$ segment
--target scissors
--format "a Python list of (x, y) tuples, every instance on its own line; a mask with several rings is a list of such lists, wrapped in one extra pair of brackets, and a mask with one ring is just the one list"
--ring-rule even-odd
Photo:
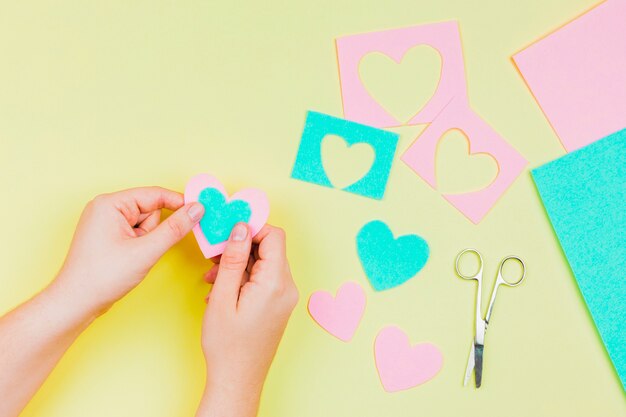
[[(464, 381), (464, 387), (468, 384), (473, 370), (474, 372), (476, 389), (480, 387), (482, 379), (483, 359), (484, 343), (485, 335), (493, 309), (498, 289), (500, 285), (515, 287), (522, 283), (526, 274), (526, 270), (524, 262), (518, 256), (508, 256), (501, 260), (497, 273), (497, 277), (492, 290), (487, 311), (484, 320), (482, 317), (482, 290), (483, 268), (483, 259), (481, 255), (477, 250), (469, 248), (462, 251), (458, 254), (455, 264), (456, 273), (460, 278), (468, 280), (477, 280), (477, 284), (475, 316), (475, 333), (473, 342), (471, 346)], [(479, 270), (473, 275), (466, 275), (461, 272), (459, 268), (459, 260), (467, 253), (473, 253), (479, 258)], [(502, 273), (504, 265), (511, 260), (519, 262), (522, 268), (521, 277), (516, 281), (511, 281), (505, 280)]]

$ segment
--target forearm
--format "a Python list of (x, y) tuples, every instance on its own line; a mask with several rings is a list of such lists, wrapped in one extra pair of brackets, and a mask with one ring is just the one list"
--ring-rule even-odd
[(240, 388), (232, 384), (213, 384), (208, 382), (205, 388), (201, 402), (195, 417), (254, 417), (257, 415), (260, 398), (262, 383), (257, 386), (245, 388)]
[(68, 348), (77, 337), (94, 319), (95, 315), (81, 300), (80, 294), (76, 294), (74, 290), (57, 280), (40, 293), (0, 319), (0, 399), (0, 416), (6, 417), (17, 416), (36, 392)]

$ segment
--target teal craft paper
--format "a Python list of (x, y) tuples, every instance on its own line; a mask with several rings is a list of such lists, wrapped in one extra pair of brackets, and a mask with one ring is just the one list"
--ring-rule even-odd
[(624, 388), (626, 389), (626, 129), (614, 134), (531, 171), (548, 215), (583, 296)]
[(227, 202), (224, 195), (218, 190), (214, 188), (206, 188), (199, 193), (198, 201), (205, 207), (205, 213), (200, 222), (200, 227), (208, 242), (213, 245), (226, 241), (229, 237), (232, 230), (237, 223), (242, 222), (248, 223), (251, 215), (251, 210), (250, 206), (246, 201), (240, 200), (235, 200)]
[(359, 143), (369, 144), (374, 150), (375, 158), (369, 171), (360, 180), (342, 190), (376, 199), (382, 199), (385, 191), (399, 136), (397, 134), (313, 111), (308, 111), (307, 117), (295, 163), (291, 174), (292, 178), (328, 187), (333, 187), (323, 167), (321, 151), (321, 145), (324, 138), (329, 135), (335, 135), (344, 139), (349, 146)]
[(356, 237), (357, 251), (366, 275), (375, 290), (381, 291), (393, 288), (405, 282), (417, 274), (425, 265), (429, 256), (429, 248), (427, 242), (418, 235), (404, 235), (395, 239), (392, 232), (384, 222), (376, 220), (368, 223), (360, 230)]

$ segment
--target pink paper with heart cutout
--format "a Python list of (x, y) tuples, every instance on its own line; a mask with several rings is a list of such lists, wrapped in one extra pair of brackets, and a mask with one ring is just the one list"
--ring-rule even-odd
[(357, 328), (364, 313), (366, 302), (366, 296), (362, 287), (355, 282), (346, 282), (339, 288), (335, 297), (325, 291), (316, 291), (309, 297), (308, 309), (311, 316), (322, 328), (332, 335), (343, 341), (347, 342), (351, 340)]
[(466, 100), (453, 100), (421, 134), (400, 158), (433, 188), (437, 189), (435, 165), (437, 145), (446, 132), (452, 129), (459, 129), (465, 134), (469, 142), (470, 154), (485, 153), (493, 157), (497, 163), (499, 169), (496, 178), (486, 187), (480, 190), (457, 194), (446, 194), (442, 196), (474, 223), (478, 224), (501, 196), (525, 168), (528, 162), (492, 128), (477, 114), (471, 109)]
[[(248, 224), (252, 236), (256, 235), (266, 223), (269, 216), (269, 203), (266, 195), (262, 190), (251, 188), (243, 189), (235, 193), (229, 198), (227, 193), (224, 187), (218, 179), (208, 174), (198, 174), (190, 179), (186, 186), (184, 196), (185, 205), (191, 202), (197, 202), (201, 191), (207, 188), (214, 188), (220, 191), (224, 196), (226, 201), (241, 200), (245, 201), (250, 205), (251, 215)], [(210, 258), (222, 254), (226, 246), (226, 242), (221, 242), (213, 245), (209, 243), (198, 222), (192, 230), (200, 248), (205, 258)]]
[(397, 327), (389, 326), (382, 329), (378, 334), (375, 340), (375, 358), (377, 370), (383, 386), (387, 392), (394, 392), (408, 389), (424, 383), (435, 377), (443, 365), (443, 356), (435, 345), (428, 343), (422, 343), (411, 346), (407, 335)]
[(383, 108), (368, 92), (359, 75), (359, 66), (362, 58), (369, 53), (377, 52), (385, 54), (398, 63), (400, 63), (406, 52), (417, 45), (427, 45), (438, 51), (441, 56), (441, 76), (436, 91), (427, 103), (405, 124), (412, 125), (431, 122), (448, 103), (454, 98), (467, 100), (467, 91), (464, 62), (458, 25), (457, 21), (448, 21), (439, 23), (427, 24), (404, 28), (346, 36), (336, 39), (337, 54), (344, 113), (346, 119), (380, 128), (393, 127), (403, 125), (405, 121), (399, 121)]

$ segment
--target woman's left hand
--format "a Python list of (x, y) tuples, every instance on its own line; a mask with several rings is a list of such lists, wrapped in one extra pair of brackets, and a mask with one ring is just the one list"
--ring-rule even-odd
[[(98, 315), (107, 310), (116, 301), (121, 298), (139, 284), (152, 267), (167, 250), (184, 237), (203, 216), (205, 208), (199, 203), (191, 203), (184, 206), (183, 194), (160, 187), (143, 187), (98, 196), (88, 203), (80, 218), (69, 252), (59, 275), (53, 285), (60, 285), (75, 295), (76, 302), (85, 303), (84, 307)], [(176, 211), (164, 221), (160, 222), (161, 208)]]

